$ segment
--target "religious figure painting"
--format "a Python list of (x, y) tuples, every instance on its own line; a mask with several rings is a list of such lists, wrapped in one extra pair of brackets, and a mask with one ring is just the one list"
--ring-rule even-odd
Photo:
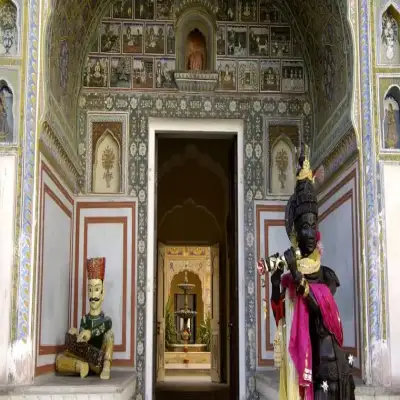
[(260, 11), (260, 23), (279, 23), (280, 21), (280, 12), (276, 6), (269, 0), (260, 0), (259, 13)]
[(156, 68), (155, 79), (155, 83), (156, 88), (171, 89), (175, 89), (176, 87), (174, 78), (175, 68), (175, 59), (155, 59)]
[(217, 55), (226, 55), (226, 26), (224, 25), (218, 25), (217, 30)]
[(174, 20), (175, 4), (174, 0), (157, 0), (156, 3), (156, 19), (159, 20)]
[(236, 0), (218, 0), (217, 7), (217, 11), (216, 15), (218, 21), (235, 21), (236, 17)]
[(102, 23), (101, 28), (101, 53), (120, 53), (121, 49), (121, 37), (120, 39), (121, 32), (121, 28), (120, 24), (114, 23)]
[(300, 93), (305, 91), (305, 80), (304, 65), (303, 61), (282, 60), (282, 92), (288, 93), (291, 92), (295, 92)]
[(400, 143), (399, 139), (400, 129), (399, 104), (393, 96), (387, 95), (383, 103), (384, 108), (383, 131), (383, 139), (382, 141), (384, 149), (400, 149)]
[(123, 23), (123, 53), (130, 53), (137, 54), (143, 53), (143, 24), (133, 23)]
[(381, 63), (386, 64), (400, 64), (400, 54), (399, 35), (398, 22), (395, 17), (396, 12), (391, 5), (383, 14), (382, 17), (382, 25), (380, 58)]
[(234, 60), (227, 60), (223, 59), (218, 61), (217, 65), (218, 79), (218, 90), (225, 91), (237, 91), (237, 62)]
[(281, 64), (280, 60), (260, 60), (260, 92), (280, 92), (281, 88)]
[(155, 7), (154, 0), (135, 0), (135, 19), (148, 20), (152, 20), (154, 19), (155, 11)]
[(17, 8), (14, 3), (10, 0), (4, 0), (0, 2), (0, 56), (15, 56), (18, 52), (18, 40), (17, 17)]
[(125, 88), (131, 88), (131, 57), (112, 57), (111, 60), (110, 87)]
[(133, 72), (132, 87), (135, 89), (152, 89), (154, 86), (154, 60), (151, 58), (147, 59), (145, 58), (141, 59), (137, 58), (134, 58), (133, 63)]
[(291, 55), (291, 32), (290, 27), (281, 27), (271, 26), (271, 57), (286, 57)]
[(247, 30), (247, 26), (227, 26), (227, 47), (229, 56), (238, 56), (240, 57), (247, 56), (248, 52)]
[(163, 24), (147, 24), (145, 30), (145, 54), (164, 54), (164, 43), (165, 39), (164, 28), (165, 28)]
[(132, 0), (123, 0), (121, 1), (117, 1), (113, 6), (113, 18), (118, 19), (132, 19), (133, 17), (133, 4)]
[(171, 24), (167, 24), (166, 27), (166, 47), (167, 45), (166, 52), (167, 54), (171, 55), (175, 54), (175, 35), (174, 26)]
[(0, 142), (10, 143), (14, 141), (13, 134), (14, 127), (13, 104), (13, 95), (12, 91), (9, 87), (5, 81), (0, 81)]
[(107, 87), (108, 82), (108, 78), (109, 62), (108, 58), (102, 57), (88, 57), (86, 65), (84, 69), (83, 85), (86, 87)]
[(257, 0), (238, 0), (238, 20), (241, 22), (257, 22)]
[(259, 69), (258, 60), (238, 60), (238, 91), (247, 92), (259, 91)]
[(256, 27), (254, 26), (249, 28), (249, 55), (252, 56), (261, 57), (268, 56), (269, 52), (269, 31), (268, 27)]

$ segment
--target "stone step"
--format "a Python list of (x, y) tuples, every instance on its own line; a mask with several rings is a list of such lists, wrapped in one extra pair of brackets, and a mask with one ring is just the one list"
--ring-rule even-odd
[(186, 364), (180, 363), (182, 364), (167, 364), (165, 367), (165, 375), (168, 376), (210, 376), (210, 364)]

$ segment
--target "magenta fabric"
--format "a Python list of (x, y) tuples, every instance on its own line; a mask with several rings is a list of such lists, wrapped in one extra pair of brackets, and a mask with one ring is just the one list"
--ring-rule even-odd
[[(289, 290), (290, 296), (295, 298), (295, 307), (290, 335), (289, 350), (290, 355), (298, 373), (299, 385), (304, 387), (305, 395), (306, 400), (313, 400), (313, 388), (311, 376), (312, 364), (312, 350), (309, 329), (309, 311), (306, 303), (306, 299), (299, 295), (296, 295), (296, 287), (293, 281), (292, 275), (290, 273), (282, 276), (282, 286)], [(323, 284), (310, 283), (310, 288), (319, 306), (324, 324), (330, 333), (334, 335), (339, 345), (342, 346), (343, 340), (343, 331), (336, 302), (327, 285)], [(307, 369), (311, 372), (306, 375)]]

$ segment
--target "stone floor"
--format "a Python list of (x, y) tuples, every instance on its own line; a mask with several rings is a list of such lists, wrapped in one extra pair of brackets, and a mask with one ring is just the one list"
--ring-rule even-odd
[(27, 386), (0, 388), (0, 399), (15, 400), (25, 399), (30, 400), (130, 400), (135, 393), (136, 387), (136, 375), (134, 371), (129, 369), (119, 369), (113, 368), (111, 380), (102, 380), (96, 376), (89, 376), (84, 379), (78, 377), (66, 376), (58, 376), (51, 374), (46, 375), (36, 378), (34, 384)]

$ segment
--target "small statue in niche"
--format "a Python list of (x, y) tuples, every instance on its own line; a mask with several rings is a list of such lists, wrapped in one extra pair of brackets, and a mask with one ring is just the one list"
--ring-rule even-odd
[(382, 33), (381, 37), (382, 39), (382, 43), (385, 48), (385, 55), (388, 61), (392, 62), (394, 58), (395, 54), (395, 47), (398, 42), (398, 24), (397, 22), (388, 9), (382, 16)]
[[(5, 84), (0, 88), (0, 141), (12, 141), (13, 127), (13, 116), (12, 112), (13, 100), (13, 96), (10, 88)], [(0, 82), (4, 84), (4, 81)]]
[[(274, 343), (274, 355), (275, 363), (280, 369), (280, 399), (291, 400), (306, 399), (355, 400), (355, 384), (352, 376), (353, 356), (347, 355), (343, 349), (343, 329), (337, 304), (333, 296), (340, 284), (337, 276), (333, 270), (321, 264), (322, 248), (320, 241), (320, 234), (317, 229), (318, 219), (318, 204), (314, 186), (314, 177), (311, 170), (306, 150), (303, 146), (299, 159), (296, 188), (286, 207), (285, 218), (286, 230), (293, 247), (289, 248), (282, 257), (278, 254), (259, 261), (257, 268), (260, 275), (270, 273), (272, 288), (271, 305), (277, 326), (277, 333)], [(289, 271), (284, 275), (284, 269)]]
[(205, 69), (206, 63), (206, 41), (202, 33), (196, 28), (189, 33), (187, 40), (188, 57), (187, 58), (187, 69), (191, 71), (200, 71)]
[(395, 114), (392, 103), (388, 103), (388, 108), (386, 111), (386, 122), (387, 126), (386, 147), (388, 148), (397, 148), (398, 142), (397, 124), (396, 121)]
[(80, 375), (82, 379), (87, 376), (90, 371), (100, 375), (100, 379), (109, 379), (110, 375), (114, 343), (114, 335), (112, 329), (112, 320), (103, 313), (101, 307), (104, 297), (105, 258), (93, 258), (87, 260), (88, 290), (90, 309), (89, 313), (83, 316), (80, 323), (79, 334), (76, 328), (71, 328), (66, 335), (66, 349), (64, 353), (58, 355), (56, 359), (56, 371), (63, 374)]

